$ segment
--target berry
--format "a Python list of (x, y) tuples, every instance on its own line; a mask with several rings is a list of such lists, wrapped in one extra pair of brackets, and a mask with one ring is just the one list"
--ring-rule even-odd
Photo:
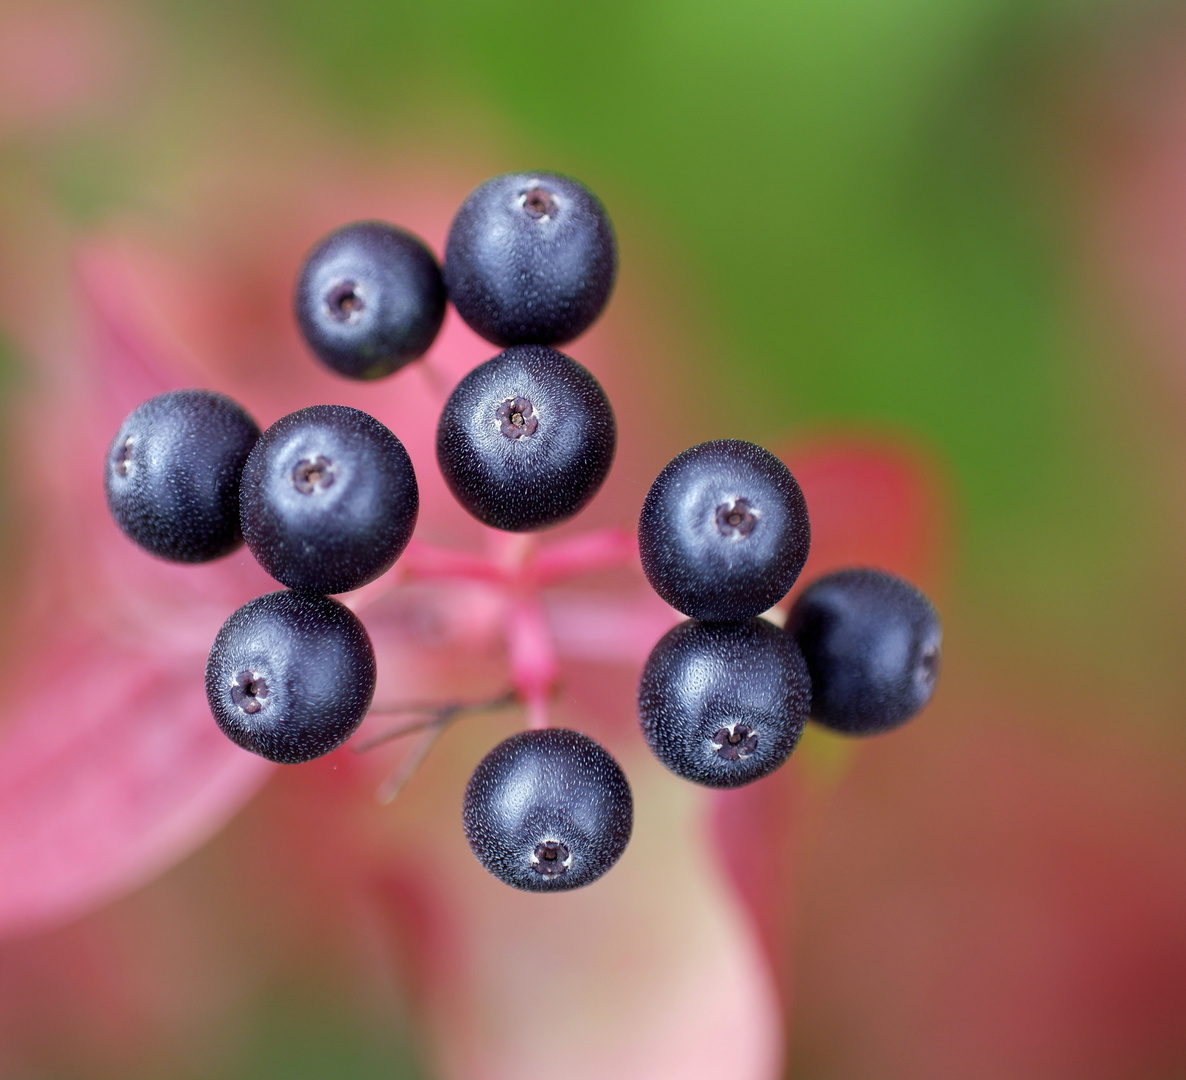
[(418, 512), (418, 487), (410, 458), (400, 441), (381, 423), (364, 412), (343, 406), (321, 405), (300, 410), (276, 421), (260, 438), (244, 469), (240, 501), (243, 532), (249, 549), (268, 573), (292, 589), (329, 594), (353, 590), (380, 576), (393, 565), (412, 535)]
[(206, 688), (209, 705), (219, 727), (236, 745), (278, 763), (300, 763), (328, 753), (343, 743), (359, 725), (369, 709), (375, 687), (376, 667), (370, 639), (358, 618), (340, 602), (326, 597), (280, 591), (256, 598), (234, 612), (219, 631), (211, 650), (206, 670)]
[(928, 599), (910, 583), (887, 573), (870, 569), (849, 569), (826, 576), (809, 585), (794, 603), (786, 627), (802, 648), (812, 679), (811, 718), (846, 735), (874, 734), (897, 727), (919, 712), (930, 699), (937, 681), (942, 633), (938, 615)]
[(467, 786), (463, 806), (463, 826), (472, 851), (489, 872), (511, 886), (533, 892), (571, 889), (586, 885), (603, 875), (618, 860), (631, 835), (634, 808), (629, 785), (619, 765), (598, 743), (578, 732), (562, 728), (522, 731), (499, 744), (478, 764)]
[(609, 297), (615, 277), (617, 257), (613, 231), (602, 204), (584, 185), (569, 177), (551, 173), (516, 173), (495, 177), (471, 192), (453, 221), (447, 240), (444, 275), (450, 299), (465, 322), (480, 335), (500, 346), (525, 344), (560, 345), (578, 336), (599, 316)]
[(437, 455), (441, 470), (455, 496), (469, 512), (489, 526), (509, 531), (531, 531), (558, 523), (577, 513), (593, 497), (608, 473), (616, 446), (616, 429), (612, 409), (600, 385), (586, 369), (560, 352), (541, 346), (517, 346), (476, 367), (456, 387), (442, 412), (437, 435)]
[(792, 474), (777, 457), (755, 444), (737, 440), (718, 440), (697, 445), (676, 456), (658, 475), (646, 497), (638, 526), (642, 567), (652, 587), (665, 601), (687, 616), (702, 620), (739, 620), (756, 616), (772, 607), (789, 591), (804, 565), (811, 540), (806, 502)]
[(104, 487), (110, 512), (124, 533), (141, 547), (162, 558), (183, 563), (201, 563), (225, 555), (242, 544), (239, 519), (239, 485), (245, 462), (260, 434), (258, 426), (240, 406), (223, 395), (204, 390), (178, 390), (159, 395), (138, 406), (124, 421), (107, 452)]
[(308, 345), (323, 363), (340, 375), (365, 380), (386, 376), (419, 357), (431, 346), (443, 322), (446, 298), (441, 272), (432, 253), (418, 238), (403, 230), (379, 221), (364, 221), (343, 226), (322, 239), (307, 257), (298, 277), (295, 298), (296, 317)]
[(781, 630), (763, 619), (754, 618), (739, 622), (709, 623), (689, 620), (670, 630), (654, 647), (644, 667), (639, 689), (639, 711), (643, 734), (653, 752), (670, 770), (687, 780), (717, 788), (736, 787), (761, 778), (781, 766), (797, 744), (807, 716), (812, 691), (807, 666), (795, 642)]

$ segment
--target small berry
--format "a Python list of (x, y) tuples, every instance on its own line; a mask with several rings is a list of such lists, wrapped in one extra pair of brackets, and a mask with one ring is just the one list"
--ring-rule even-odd
[(386, 376), (421, 356), (432, 344), (442, 324), (446, 300), (443, 280), (436, 259), (423, 242), (408, 232), (380, 221), (363, 221), (343, 226), (322, 239), (307, 257), (298, 277), (294, 309), (306, 342), (323, 363), (341, 375), (364, 380)]
[(803, 651), (812, 679), (811, 718), (846, 735), (874, 734), (897, 727), (918, 713), (929, 702), (937, 682), (942, 634), (939, 617), (928, 599), (910, 583), (887, 573), (870, 569), (848, 569), (828, 575), (809, 585), (794, 603), (786, 626)]
[(463, 806), (463, 826), (472, 851), (489, 872), (511, 886), (530, 891), (568, 890), (586, 885), (602, 876), (619, 858), (631, 835), (634, 808), (629, 785), (619, 765), (597, 742), (578, 732), (562, 728), (522, 731), (499, 744), (478, 764), (467, 786)]
[(810, 544), (810, 527), (805, 499), (792, 474), (777, 457), (753, 443), (726, 439), (700, 444), (676, 456), (658, 475), (646, 497), (638, 525), (642, 567), (652, 587), (669, 604), (689, 617), (704, 620), (738, 620), (757, 616), (777, 603), (792, 587), (806, 560)]
[(239, 519), (239, 484), (245, 463), (260, 434), (258, 426), (242, 408), (228, 398), (210, 391), (190, 389), (163, 393), (139, 405), (124, 421), (108, 451), (105, 468), (105, 487), (109, 511), (124, 533), (143, 548), (164, 559), (187, 563), (205, 562), (227, 554), (242, 543)]
[(610, 469), (617, 440), (613, 411), (600, 385), (586, 369), (560, 352), (541, 346), (520, 346), (509, 349), (471, 371), (456, 387), (442, 412), (437, 435), (437, 457), (445, 478), (461, 505), (485, 524), (508, 531), (530, 531), (556, 524), (579, 512), (596, 493)]
[(234, 612), (219, 631), (211, 650), (206, 670), (206, 687), (209, 706), (221, 730), (237, 745), (278, 763), (301, 763), (330, 752), (347, 740), (364, 718), (370, 706), (376, 681), (376, 666), (370, 639), (358, 618), (340, 602), (327, 597), (279, 591), (256, 598)]
[(305, 408), (280, 419), (262, 434), (244, 469), (240, 500), (243, 532), (249, 549), (266, 571), (289, 588), (327, 594), (353, 590), (380, 576), (393, 565), (412, 535), (418, 512), (418, 489), (412, 463), (401, 442), (384, 425), (364, 412), (344, 406), (321, 405)]
[(465, 322), (480, 335), (500, 346), (525, 344), (560, 345), (578, 336), (599, 316), (609, 297), (616, 271), (616, 246), (612, 227), (600, 202), (584, 185), (569, 177), (551, 173), (520, 173), (498, 176), (482, 184), (469, 195), (453, 221), (447, 241), (444, 274), (449, 297)]
[(807, 667), (795, 642), (781, 630), (765, 620), (754, 618), (739, 622), (707, 623), (689, 620), (670, 630), (654, 647), (644, 667), (639, 689), (639, 711), (643, 734), (653, 752), (671, 771), (688, 780), (716, 788), (736, 787), (761, 778), (781, 766), (797, 744), (807, 716), (811, 690)]

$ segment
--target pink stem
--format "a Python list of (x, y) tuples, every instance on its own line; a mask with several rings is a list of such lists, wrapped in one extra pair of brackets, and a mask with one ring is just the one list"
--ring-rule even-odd
[(507, 574), (486, 556), (437, 547), (412, 539), (398, 563), (411, 577), (422, 580), (447, 579), (459, 579), (497, 584), (506, 583)]
[(551, 633), (542, 604), (534, 591), (509, 598), (507, 630), (512, 680), (515, 689), (528, 708), (530, 727), (539, 728), (548, 727), (547, 705), (558, 674), (558, 663)]
[(631, 565), (637, 562), (638, 556), (637, 538), (633, 533), (621, 528), (613, 527), (582, 534), (549, 546), (539, 551), (532, 563), (532, 579), (534, 584), (541, 587), (553, 584), (576, 575)]

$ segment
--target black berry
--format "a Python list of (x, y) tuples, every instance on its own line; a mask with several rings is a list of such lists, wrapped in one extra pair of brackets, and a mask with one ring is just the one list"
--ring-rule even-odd
[(390, 374), (423, 354), (433, 343), (443, 321), (446, 298), (441, 272), (434, 257), (422, 241), (406, 231), (378, 221), (365, 221), (343, 226), (320, 241), (307, 257), (297, 281), (294, 309), (304, 337), (314, 353), (332, 370), (355, 379), (375, 379)]
[(937, 680), (942, 633), (938, 615), (926, 597), (906, 581), (875, 569), (850, 569), (829, 575), (809, 585), (795, 602), (786, 626), (803, 651), (812, 679), (811, 717), (830, 728), (849, 734), (874, 734), (899, 726), (920, 711), (930, 700)]
[(471, 192), (453, 221), (447, 241), (444, 272), (449, 297), (466, 323), (488, 340), (502, 346), (522, 344), (562, 344), (581, 334), (602, 312), (613, 286), (617, 260), (614, 233), (600, 201), (583, 185), (570, 177), (549, 173), (516, 173), (495, 177)]
[(375, 659), (369, 638), (359, 619), (338, 601), (325, 597), (281, 591), (255, 598), (232, 614), (218, 633), (210, 653), (206, 671), (206, 689), (210, 708), (221, 730), (237, 745), (277, 763), (307, 762), (340, 746), (363, 720), (370, 706), (376, 679)]
[(812, 691), (806, 663), (794, 641), (771, 623), (755, 618), (739, 622), (709, 623), (690, 620), (672, 629), (656, 644), (645, 665), (639, 686), (639, 711), (643, 734), (655, 755), (680, 777), (711, 787), (726, 788), (747, 784), (777, 769), (792, 752), (803, 730)]
[(462, 506), (487, 525), (510, 531), (529, 531), (555, 524), (577, 513), (593, 497), (608, 473), (616, 446), (616, 429), (612, 409), (600, 385), (586, 369), (560, 352), (541, 346), (518, 346), (510, 349), (472, 370), (456, 387), (443, 410), (437, 433), (437, 457), (445, 479)]
[(154, 555), (177, 562), (198, 563), (224, 556), (242, 543), (239, 518), (239, 485), (245, 462), (260, 433), (256, 424), (240, 406), (222, 395), (204, 390), (179, 390), (159, 395), (141, 404), (125, 420), (110, 447), (105, 464), (105, 488), (110, 513), (127, 536)]
[(261, 436), (244, 469), (240, 499), (243, 532), (250, 550), (267, 572), (290, 588), (324, 594), (350, 591), (378, 577), (393, 565), (412, 535), (418, 512), (418, 489), (410, 457), (398, 439), (376, 419), (361, 411), (343, 406), (324, 405), (307, 408), (281, 418)]
[(719, 440), (694, 446), (677, 456), (660, 472), (647, 495), (638, 525), (642, 567), (651, 585), (664, 600), (687, 616), (703, 620), (737, 620), (753, 617), (769, 609), (789, 591), (805, 563), (811, 541), (807, 507), (798, 483), (780, 459), (757, 445), (739, 440)]
[(579, 732), (563, 729), (521, 731), (496, 746), (476, 768), (466, 788), (463, 807), (463, 826), (473, 853), (494, 876), (517, 888), (533, 891), (566, 890), (589, 884), (604, 874), (624, 851), (632, 830), (633, 806), (629, 785), (618, 763), (597, 743)]

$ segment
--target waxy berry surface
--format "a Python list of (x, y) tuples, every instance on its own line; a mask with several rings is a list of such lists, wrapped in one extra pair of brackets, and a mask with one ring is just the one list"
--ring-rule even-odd
[(243, 748), (278, 763), (300, 763), (328, 753), (343, 743), (360, 724), (370, 707), (376, 680), (376, 664), (370, 640), (359, 619), (341, 603), (328, 597), (280, 591), (255, 598), (233, 613), (220, 630), (211, 649), (206, 670), (206, 693), (211, 710), (222, 732)]
[(616, 447), (616, 427), (612, 409), (599, 383), (585, 368), (556, 350), (540, 346), (518, 346), (478, 366), (462, 379), (446, 403), (437, 430), (437, 455), (440, 468), (455, 497), (474, 517), (495, 528), (511, 531), (530, 531), (556, 524), (576, 514), (595, 495), (609, 471)]
[(253, 555), (268, 573), (289, 588), (331, 595), (356, 589), (381, 575), (392, 566), (411, 538), (419, 508), (418, 486), (411, 461), (403, 445), (383, 424), (364, 412), (344, 406), (321, 405), (300, 410), (278, 420), (261, 436), (244, 469), (240, 499), (243, 534)]
[(591, 738), (573, 730), (552, 728), (519, 732), (499, 744), (478, 764), (467, 786), (463, 806), (463, 827), (472, 850), (487, 870), (507, 884), (528, 891), (567, 890), (587, 885), (603, 875), (619, 859), (631, 836), (634, 806), (628, 782), (615, 759)]
[(245, 463), (260, 434), (257, 424), (239, 405), (223, 395), (206, 390), (186, 389), (164, 393), (142, 403), (125, 419), (109, 448), (105, 464), (105, 489), (109, 511), (124, 533), (141, 547), (159, 557), (176, 562), (199, 563), (222, 557), (240, 546), (239, 487)]
[(658, 475), (646, 497), (638, 525), (641, 564), (651, 586), (666, 602), (689, 617), (704, 620), (738, 620), (754, 617), (771, 608), (790, 590), (806, 561), (810, 544), (810, 528), (806, 503), (798, 483), (784, 464), (770, 452), (748, 441), (725, 439), (700, 444), (676, 456)]
[(651, 651), (640, 680), (638, 699), (641, 728), (649, 747), (668, 768), (685, 779), (711, 787), (732, 788), (757, 780), (781, 766), (797, 744), (806, 720), (812, 693), (807, 666), (795, 641), (767, 620), (757, 619), (713, 624), (690, 619), (669, 631)]
[(444, 275), (450, 299), (465, 322), (484, 338), (500, 346), (524, 344), (561, 345), (582, 333), (601, 313), (612, 289), (617, 267), (616, 243), (610, 222), (599, 200), (579, 181), (554, 173), (513, 173), (493, 178), (471, 192), (453, 221), (447, 240)]
[(439, 265), (424, 243), (406, 231), (376, 220), (345, 225), (320, 241), (307, 257), (298, 277), (294, 304), (297, 320), (308, 346), (327, 367), (344, 376), (365, 380), (387, 376), (423, 354), (432, 344), (442, 324), (447, 299)]
[(846, 734), (875, 734), (900, 726), (920, 711), (930, 700), (937, 682), (942, 633), (938, 615), (928, 599), (907, 581), (874, 569), (847, 569), (812, 582), (795, 601), (786, 627), (800, 645), (812, 675), (812, 719)]

